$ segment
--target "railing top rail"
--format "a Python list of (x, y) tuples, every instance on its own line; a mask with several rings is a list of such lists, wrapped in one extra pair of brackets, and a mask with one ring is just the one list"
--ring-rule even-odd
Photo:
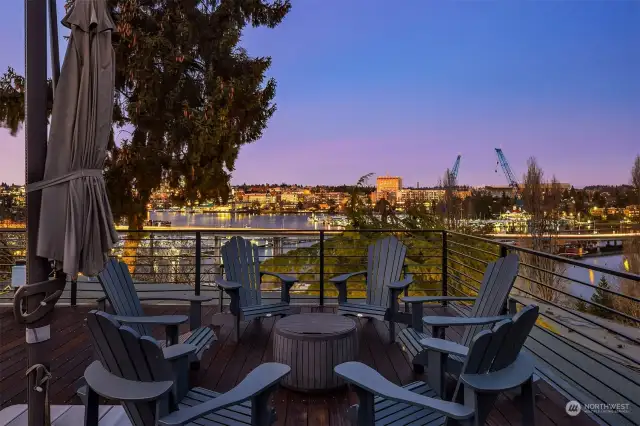
[(578, 261), (552, 254), (542, 252), (497, 241), (483, 237), (451, 231), (446, 231), (448, 234), (457, 235), (462, 237), (469, 238), (488, 243), (505, 247), (510, 250), (517, 251), (534, 255), (574, 266), (599, 272), (638, 282), (640, 282), (640, 275), (619, 271), (617, 271), (595, 265), (589, 265)]
[[(231, 233), (238, 234), (287, 235), (312, 236), (321, 234), (328, 235), (339, 235), (347, 233), (446, 233), (507, 248), (507, 249), (538, 256), (570, 265), (603, 273), (629, 280), (640, 282), (640, 275), (621, 271), (617, 271), (595, 265), (588, 265), (572, 259), (513, 245), (488, 238), (470, 234), (466, 234), (455, 231), (448, 231), (440, 229), (360, 229), (330, 230), (326, 229), (318, 230), (280, 229), (245, 228), (213, 228), (201, 227), (148, 229), (141, 230), (122, 230), (123, 232), (132, 233), (193, 233), (198, 232), (211, 235), (223, 235)], [(26, 232), (26, 228), (0, 228), (0, 232), (14, 232), (19, 233)]]

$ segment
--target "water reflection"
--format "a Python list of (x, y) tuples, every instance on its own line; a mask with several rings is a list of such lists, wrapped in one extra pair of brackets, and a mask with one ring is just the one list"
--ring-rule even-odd
[(199, 227), (226, 228), (261, 228), (284, 229), (318, 230), (323, 229), (338, 229), (337, 227), (317, 222), (313, 222), (309, 220), (310, 214), (255, 214), (233, 213), (213, 213), (209, 214), (197, 213), (171, 212), (151, 212), (149, 216), (152, 221), (167, 221), (171, 222), (173, 226), (180, 227), (190, 226)]
[[(618, 284), (618, 278), (610, 274), (606, 274), (583, 267), (572, 266), (568, 266), (564, 275), (572, 279), (589, 283), (593, 285), (597, 285), (603, 275), (607, 279), (608, 283), (614, 287)], [(587, 265), (602, 267), (617, 271), (622, 271), (628, 268), (628, 261), (621, 255), (614, 255), (610, 256), (606, 256), (586, 258), (581, 261)], [(595, 291), (595, 288), (569, 281), (569, 293), (589, 300)]]

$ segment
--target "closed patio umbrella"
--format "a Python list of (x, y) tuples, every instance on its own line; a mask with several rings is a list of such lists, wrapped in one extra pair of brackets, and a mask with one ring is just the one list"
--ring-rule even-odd
[(94, 275), (103, 269), (109, 251), (119, 238), (115, 230), (102, 172), (106, 156), (106, 150), (112, 125), (115, 67), (115, 54), (110, 41), (114, 25), (107, 9), (105, 0), (82, 0), (76, 1), (63, 20), (62, 24), (71, 29), (71, 33), (60, 76), (55, 93), (43, 181), (29, 186), (29, 191), (42, 189), (42, 196), (37, 247), (37, 256), (57, 261), (55, 268), (75, 277), (79, 272), (85, 275)]

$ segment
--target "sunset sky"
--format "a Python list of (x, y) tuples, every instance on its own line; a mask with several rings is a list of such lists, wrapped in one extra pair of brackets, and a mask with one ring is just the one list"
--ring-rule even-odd
[[(525, 170), (527, 157), (535, 155), (548, 175), (576, 185), (628, 183), (633, 157), (640, 152), (640, 1), (497, 1), (401, 0), (396, 2), (373, 0), (294, 0), (292, 11), (277, 29), (250, 29), (242, 42), (251, 55), (272, 56), (274, 62), (269, 74), (278, 80), (277, 110), (261, 140), (242, 149), (232, 183), (273, 183), (330, 184), (353, 183), (365, 173), (401, 175), (407, 185), (434, 185), (447, 167), (451, 167), (457, 154), (463, 154), (458, 180), (465, 185), (503, 184), (507, 181), (496, 163), (494, 148), (501, 146), (518, 178)], [(0, 67), (24, 71), (24, 1), (8, 0), (0, 5)], [(12, 138), (5, 129), (0, 129), (0, 181), (24, 183), (24, 133)], [(62, 0), (58, 0), (60, 19), (63, 15)]]

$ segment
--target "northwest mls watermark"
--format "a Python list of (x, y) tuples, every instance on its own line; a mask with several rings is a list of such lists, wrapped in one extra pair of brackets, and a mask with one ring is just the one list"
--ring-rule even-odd
[(583, 412), (589, 412), (597, 414), (612, 413), (630, 413), (630, 403), (602, 403), (582, 404), (574, 400), (567, 403), (565, 408), (566, 412), (569, 416), (576, 416)]

